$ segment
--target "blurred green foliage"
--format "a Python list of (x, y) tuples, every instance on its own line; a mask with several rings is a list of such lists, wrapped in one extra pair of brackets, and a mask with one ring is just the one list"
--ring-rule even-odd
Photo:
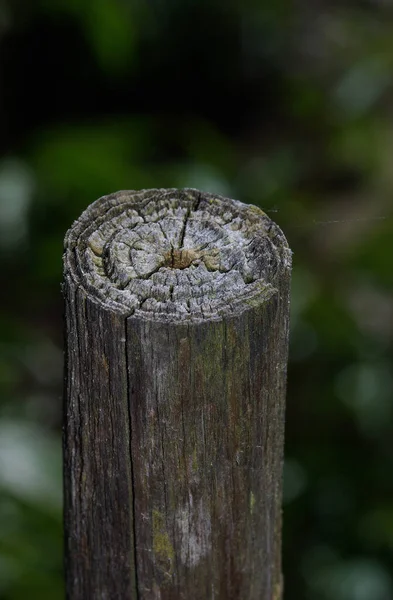
[(119, 0), (10, 0), (0, 4), (0, 294), (0, 600), (51, 599), (62, 598), (61, 447), (62, 305), (60, 289), (62, 242), (65, 231), (89, 203), (101, 195), (121, 189), (175, 186), (197, 187), (258, 204), (281, 225), (294, 252), (284, 500), (284, 564), (286, 600), (391, 600), (393, 596), (393, 387), (392, 362), (393, 110), (393, 6), (387, 1), (292, 3), (286, 1), (154, 0), (148, 2)]

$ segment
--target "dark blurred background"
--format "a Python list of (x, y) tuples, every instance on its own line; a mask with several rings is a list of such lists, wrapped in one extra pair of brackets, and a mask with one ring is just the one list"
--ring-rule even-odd
[(62, 334), (61, 261), (64, 232), (96, 197), (121, 189), (189, 186), (219, 193), (261, 206), (283, 229), (294, 252), (290, 356), (287, 403), (284, 523), (285, 600), (393, 600), (393, 385), (392, 380), (393, 280), (392, 255), (393, 218), (393, 2), (389, 0), (338, 1), (274, 0), (135, 0), (0, 0), (0, 600), (55, 600), (63, 597), (61, 499)]

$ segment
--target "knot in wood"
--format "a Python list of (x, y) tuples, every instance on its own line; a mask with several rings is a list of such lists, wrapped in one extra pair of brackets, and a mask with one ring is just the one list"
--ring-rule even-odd
[(258, 208), (219, 196), (190, 189), (159, 189), (139, 191), (123, 191), (100, 198), (87, 209), (69, 231), (65, 241), (65, 274), (101, 304), (127, 315), (135, 314), (144, 318), (164, 320), (183, 320), (218, 319), (225, 315), (241, 312), (251, 305), (262, 302), (275, 292), (275, 281), (281, 269), (290, 269), (291, 254), (284, 236), (279, 228)]

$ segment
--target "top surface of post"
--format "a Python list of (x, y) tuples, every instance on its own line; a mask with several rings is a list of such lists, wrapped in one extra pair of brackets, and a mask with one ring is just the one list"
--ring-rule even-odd
[(192, 189), (154, 189), (138, 191), (122, 191), (102, 197), (90, 205), (66, 234), (64, 259), (65, 274), (92, 299), (102, 306), (128, 316), (164, 321), (194, 321), (218, 319), (242, 312), (251, 306), (262, 304), (277, 291), (276, 283), (291, 267), (291, 253), (281, 229), (259, 208), (219, 196)]

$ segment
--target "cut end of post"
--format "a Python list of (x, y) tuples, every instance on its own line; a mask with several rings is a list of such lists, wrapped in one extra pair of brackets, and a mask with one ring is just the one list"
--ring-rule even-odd
[(68, 232), (65, 242), (65, 275), (102, 306), (128, 316), (165, 321), (190, 321), (220, 318), (241, 312), (251, 306), (264, 302), (276, 292), (275, 282), (280, 273), (291, 269), (291, 253), (283, 233), (275, 223), (257, 207), (193, 189), (155, 189), (139, 191), (121, 191), (101, 198), (89, 206)]

